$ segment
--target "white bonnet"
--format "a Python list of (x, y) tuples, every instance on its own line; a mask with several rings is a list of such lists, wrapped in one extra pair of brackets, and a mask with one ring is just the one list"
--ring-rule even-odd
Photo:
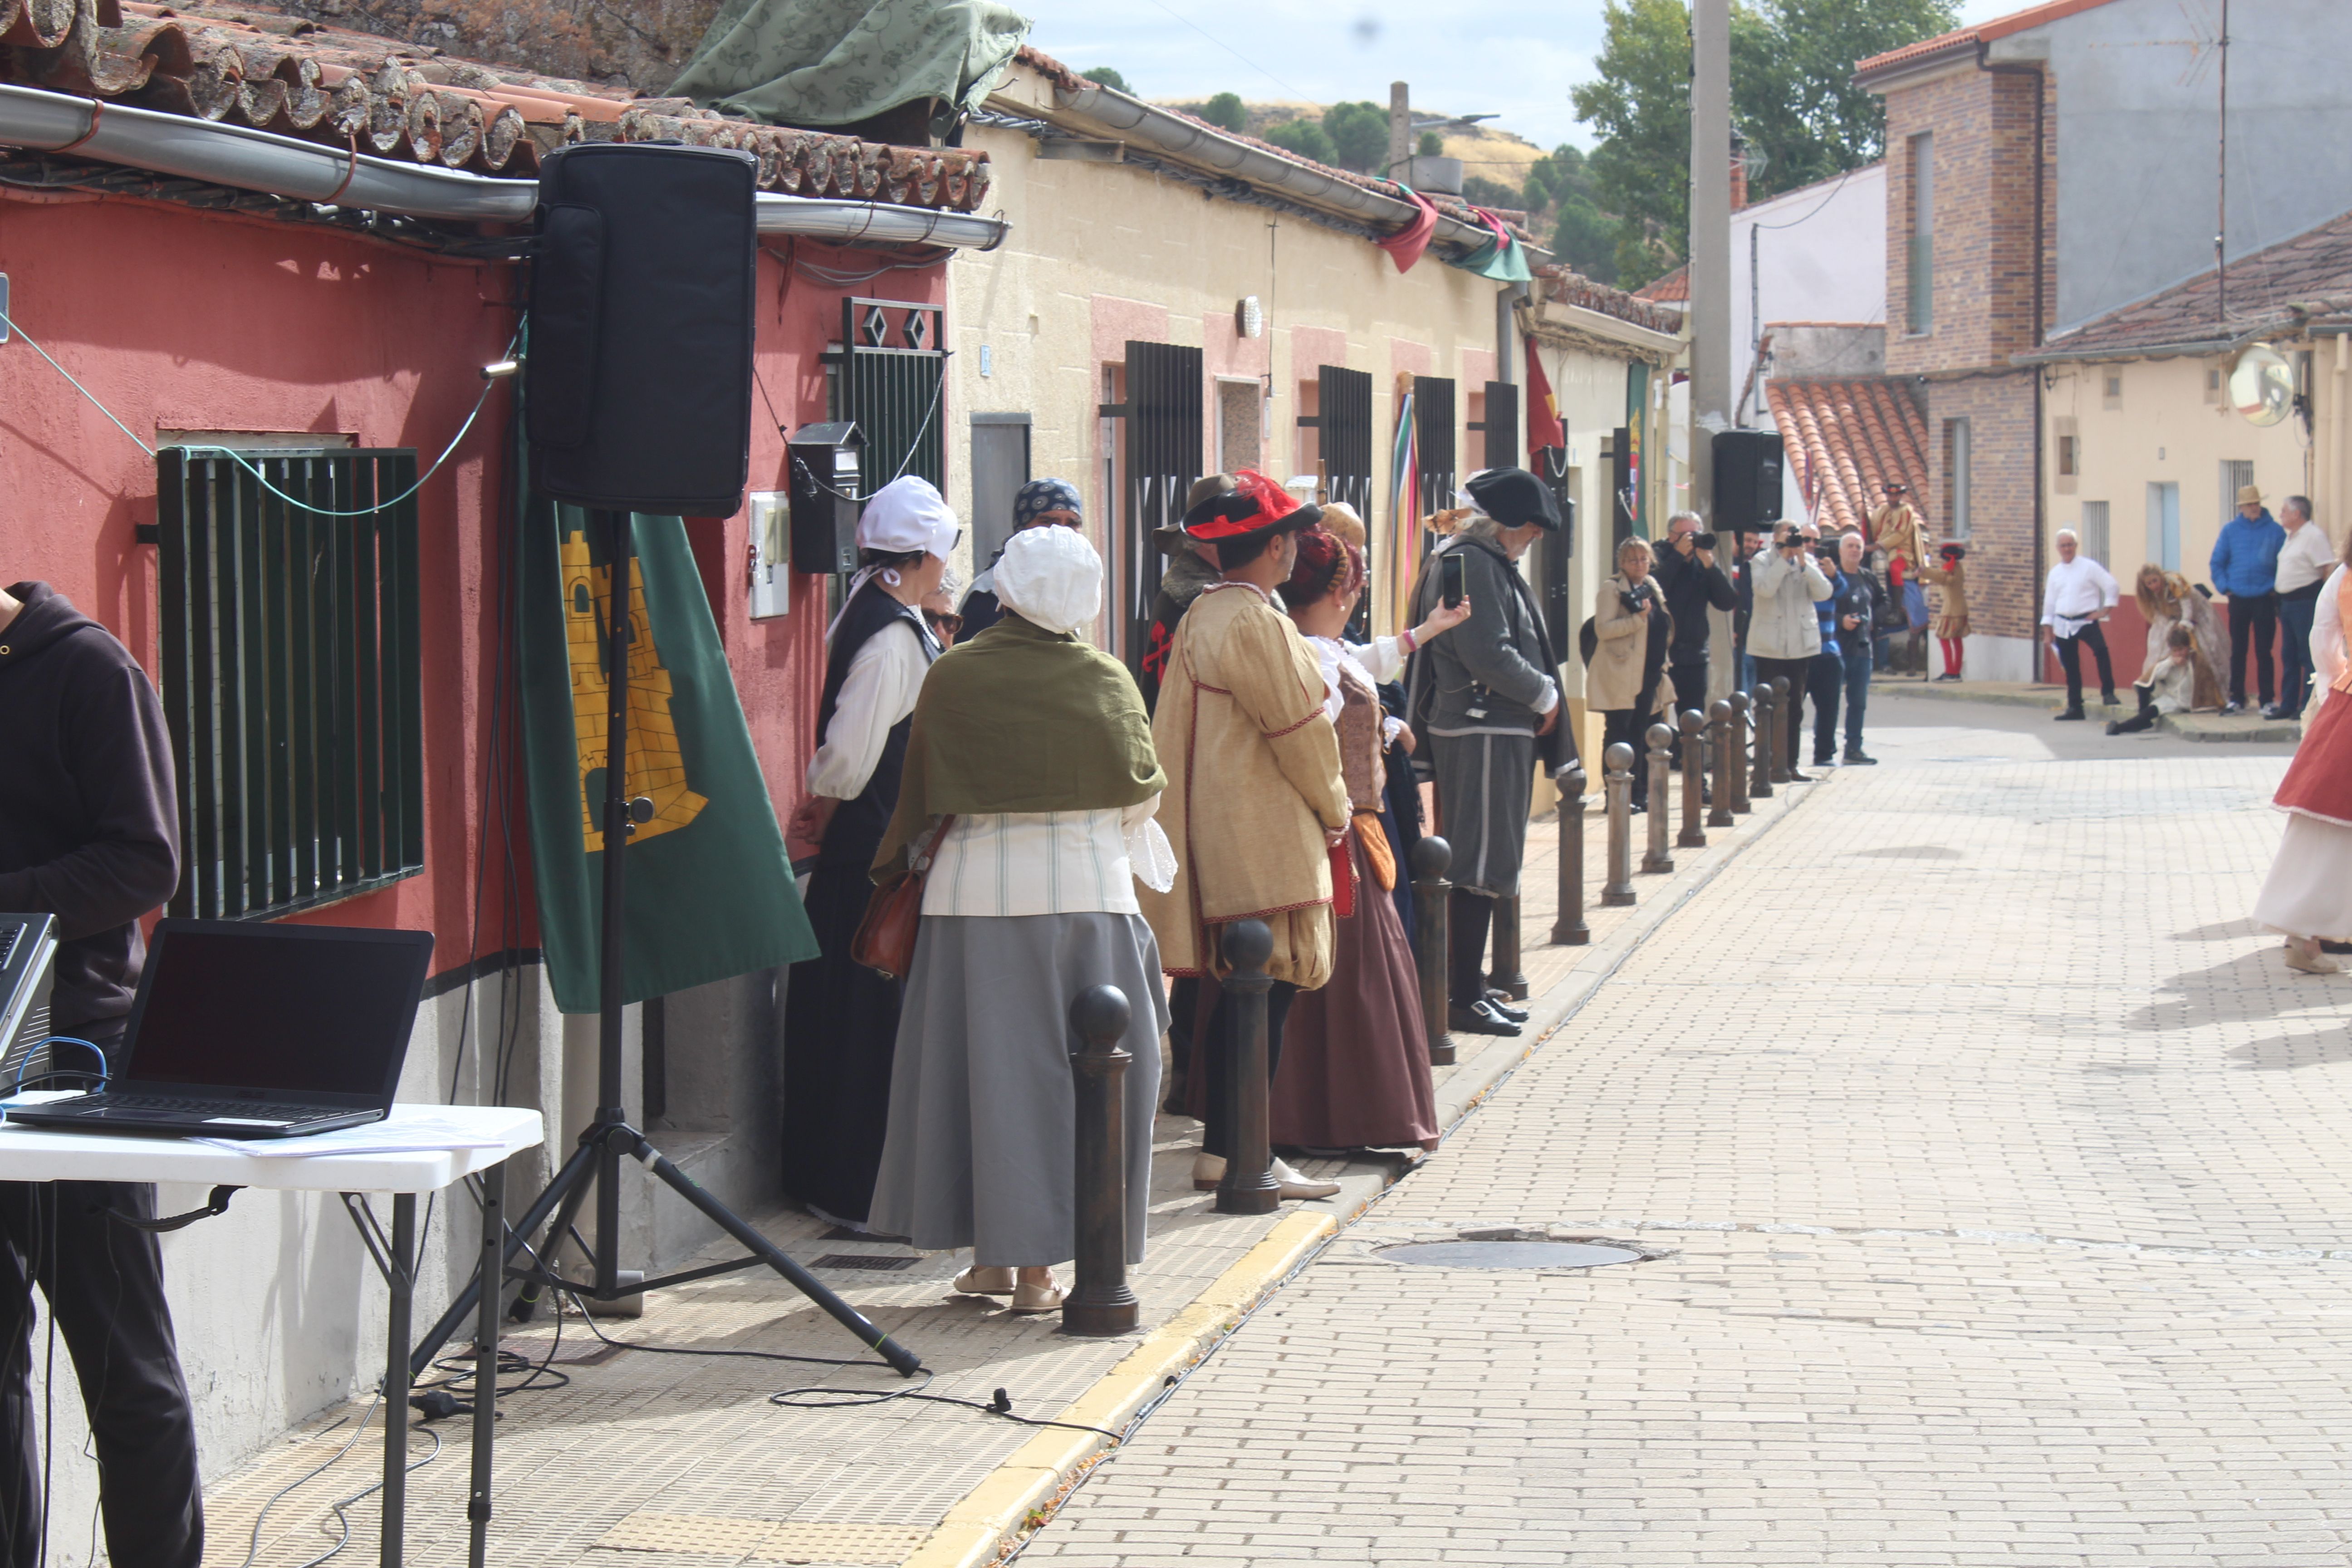
[(946, 560), (952, 555), (961, 530), (947, 503), (932, 485), (918, 476), (905, 476), (884, 486), (866, 500), (856, 533), (858, 548), (894, 553), (921, 552)]
[(1068, 634), (1094, 621), (1102, 605), (1104, 569), (1100, 557), (1081, 531), (1065, 527), (1043, 527), (1019, 531), (1009, 538), (992, 574), (995, 592), (1001, 605), (1030, 622), (1054, 633)]

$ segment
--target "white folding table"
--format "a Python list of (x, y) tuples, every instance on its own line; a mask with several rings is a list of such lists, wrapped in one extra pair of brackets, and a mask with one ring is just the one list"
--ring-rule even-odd
[[(382, 1402), (385, 1413), (381, 1568), (398, 1568), (403, 1562), (417, 1197), (478, 1174), (483, 1186), (482, 1266), (486, 1271), (478, 1322), (472, 1479), (468, 1506), (473, 1564), (484, 1563), (490, 1499), (506, 1161), (543, 1142), (541, 1117), (534, 1110), (499, 1107), (396, 1105), (386, 1121), (359, 1131), (427, 1145), (403, 1152), (296, 1156), (254, 1152), (189, 1140), (58, 1131), (0, 1122), (0, 1182), (44, 1182), (62, 1180), (163, 1183), (338, 1194), (391, 1290)], [(375, 1192), (394, 1195), (392, 1226), (386, 1234), (361, 1197)], [(303, 1141), (274, 1141), (265, 1147), (289, 1148)]]

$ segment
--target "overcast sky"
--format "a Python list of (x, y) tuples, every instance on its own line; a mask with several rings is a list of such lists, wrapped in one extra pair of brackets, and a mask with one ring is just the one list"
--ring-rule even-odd
[[(1501, 124), (1543, 145), (1591, 141), (1574, 118), (1568, 89), (1589, 77), (1601, 35), (1602, 0), (1453, 0), (1443, 5), (1398, 0), (1013, 0), (1036, 24), (1030, 41), (1076, 68), (1111, 65), (1146, 99), (1201, 99), (1228, 89), (1250, 100), (1370, 100), (1385, 105), (1391, 80), (1409, 80), (1415, 107), (1454, 113), (1496, 112)], [(1963, 21), (1977, 21), (2019, 10), (2030, 0), (1962, 0)]]

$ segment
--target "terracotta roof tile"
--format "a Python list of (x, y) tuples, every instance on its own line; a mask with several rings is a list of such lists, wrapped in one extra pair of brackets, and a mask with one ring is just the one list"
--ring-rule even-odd
[(66, 93), (274, 132), (389, 159), (524, 178), (536, 175), (540, 155), (571, 142), (670, 140), (755, 152), (763, 190), (970, 211), (984, 200), (990, 179), (984, 152), (895, 147), (824, 132), (763, 126), (709, 116), (686, 99), (635, 100), (604, 88), (459, 58), (250, 6), (153, 5), (132, 0), (0, 0), (0, 79)]
[(1973, 52), (1979, 45), (2108, 4), (2111, 0), (2049, 0), (2045, 4), (1918, 41), (1856, 62), (1854, 68), (1857, 80), (1926, 64), (1943, 55)]
[(2352, 211), (2309, 231), (2226, 264), (2226, 301), (2214, 270), (2090, 321), (2019, 360), (2032, 363), (2154, 352), (2193, 353), (2221, 349), (2269, 331), (2290, 330), (2310, 316), (2335, 316), (2352, 310)]
[(1768, 398), (1801, 489), (1826, 531), (1868, 526), (1868, 514), (1881, 499), (1879, 486), (1891, 481), (1909, 485), (1914, 506), (1924, 511), (1927, 494), (1925, 413), (1900, 384), (1881, 376), (1843, 380), (1774, 380), (1767, 383)]
[(1686, 302), (1689, 299), (1689, 285), (1688, 268), (1686, 264), (1633, 291), (1634, 298), (1661, 302)]
[(1554, 265), (1535, 268), (1542, 286), (1542, 298), (1614, 317), (1651, 331), (1670, 335), (1680, 333), (1684, 323), (1681, 312), (1626, 291), (1597, 282), (1563, 266)]

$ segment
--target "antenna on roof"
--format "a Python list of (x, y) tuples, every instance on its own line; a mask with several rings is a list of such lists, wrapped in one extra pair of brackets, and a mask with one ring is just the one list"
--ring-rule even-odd
[(2227, 168), (2227, 96), (2230, 0), (2221, 0), (2219, 47), (2219, 164), (2217, 231), (2215, 240), (2217, 283), (2217, 317), (2225, 323), (2228, 317), (2226, 281)]

